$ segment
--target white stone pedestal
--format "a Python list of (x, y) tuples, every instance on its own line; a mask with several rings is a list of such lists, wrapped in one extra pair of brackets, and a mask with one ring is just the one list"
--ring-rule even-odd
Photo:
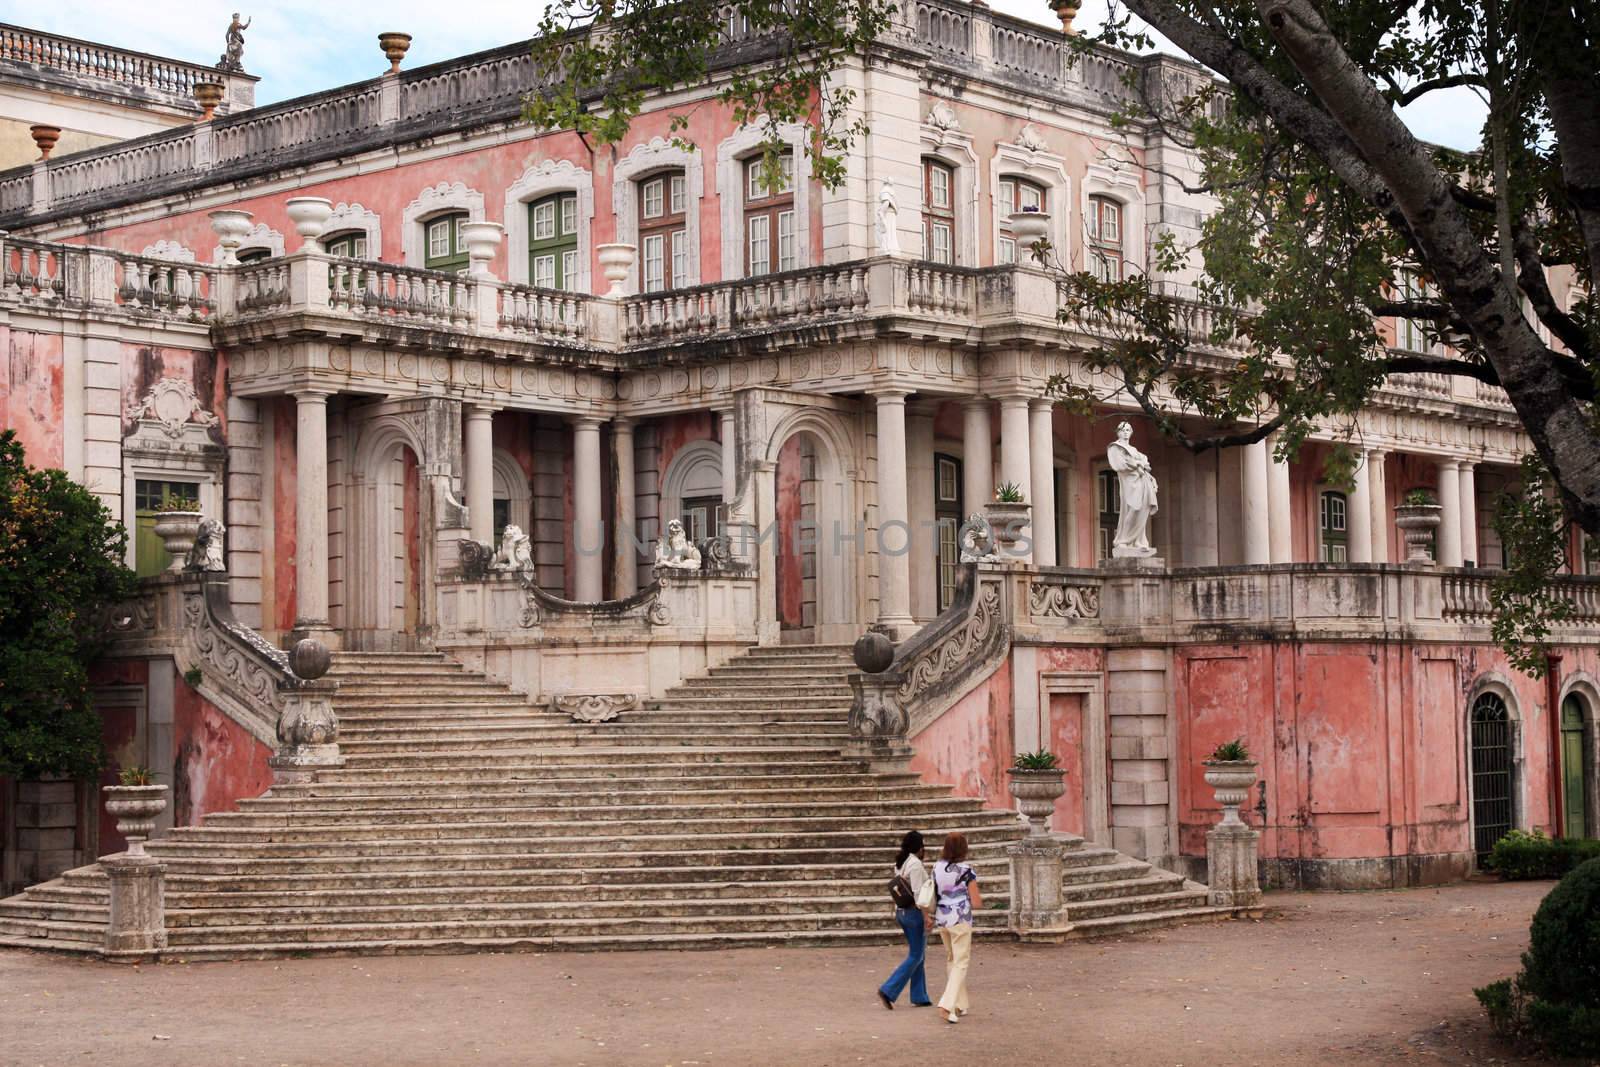
[(1006, 848), (1010, 864), (1010, 908), (1008, 918), (1009, 928), (1023, 941), (1061, 941), (1072, 931), (1073, 925), (1067, 918), (1062, 888), (1064, 857), (1084, 844), (1081, 838), (1051, 835), (1029, 838)]
[(1262, 897), (1258, 876), (1257, 861), (1259, 833), (1245, 826), (1220, 825), (1207, 832), (1207, 852), (1209, 895), (1208, 902), (1214, 906), (1245, 908), (1259, 908)]
[(164, 921), (164, 865), (151, 858), (132, 858), (119, 855), (104, 858), (100, 862), (110, 881), (109, 922), (105, 948), (112, 953), (151, 953), (164, 949), (167, 943)]

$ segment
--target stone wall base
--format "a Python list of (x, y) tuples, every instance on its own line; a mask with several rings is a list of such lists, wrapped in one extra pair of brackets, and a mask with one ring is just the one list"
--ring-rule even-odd
[[(1476, 869), (1472, 853), (1440, 853), (1397, 857), (1333, 859), (1296, 859), (1266, 858), (1259, 861), (1260, 878), (1263, 889), (1356, 890), (1409, 888), (1446, 884), (1463, 880)], [(1198, 882), (1209, 883), (1206, 858), (1197, 856), (1174, 857), (1168, 868)]]

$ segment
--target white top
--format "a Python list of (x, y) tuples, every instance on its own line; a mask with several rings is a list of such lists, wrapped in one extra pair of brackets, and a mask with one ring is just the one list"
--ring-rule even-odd
[(914, 896), (918, 893), (928, 877), (926, 867), (918, 856), (911, 854), (896, 872), (906, 879)]

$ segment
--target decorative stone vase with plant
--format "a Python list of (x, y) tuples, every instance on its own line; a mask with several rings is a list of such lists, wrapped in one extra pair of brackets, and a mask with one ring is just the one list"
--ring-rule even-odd
[(996, 544), (1004, 554), (1013, 549), (1023, 532), (1028, 527), (1031, 513), (1030, 506), (1025, 500), (1021, 487), (1013, 483), (1004, 483), (996, 488), (994, 500), (985, 507), (985, 518), (989, 524)]
[(1407, 563), (1430, 565), (1434, 562), (1432, 548), (1436, 529), (1442, 521), (1442, 507), (1436, 503), (1432, 493), (1425, 489), (1413, 489), (1406, 493), (1401, 504), (1395, 508), (1395, 521), (1408, 548)]
[(145, 767), (129, 767), (119, 771), (119, 784), (103, 786), (107, 811), (117, 818), (117, 829), (128, 842), (126, 856), (130, 858), (146, 858), (144, 843), (154, 828), (154, 819), (165, 809), (168, 786), (154, 783), (154, 773)]
[(203, 516), (194, 503), (186, 501), (174, 501), (159, 507), (153, 529), (154, 533), (161, 539), (164, 547), (171, 557), (168, 573), (176, 573), (182, 571), (186, 559), (195, 542)]
[(1054, 812), (1056, 802), (1065, 792), (1065, 768), (1060, 766), (1056, 756), (1047, 750), (1018, 754), (1009, 772), (1008, 791), (1016, 799), (1020, 812), (1029, 819), (1029, 837), (1043, 837), (1049, 834), (1049, 821)]
[(1251, 758), (1243, 739), (1239, 738), (1217, 746), (1209, 759), (1203, 761), (1205, 781), (1214, 789), (1217, 802), (1223, 809), (1222, 826), (1241, 827), (1245, 825), (1239, 815), (1240, 806), (1248, 799), (1249, 791), (1258, 779), (1258, 763)]

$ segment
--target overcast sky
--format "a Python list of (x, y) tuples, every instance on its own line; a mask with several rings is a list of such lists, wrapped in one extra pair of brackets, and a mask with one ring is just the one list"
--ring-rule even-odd
[[(249, 5), (244, 62), (247, 71), (260, 76), (257, 103), (268, 103), (375, 76), (387, 67), (375, 40), (380, 30), (410, 32), (414, 39), (406, 64), (411, 67), (531, 37), (537, 17), (537, 0), (458, 0), (443, 4), (418, 0), (342, 3), (332, 0), (240, 0), (235, 4), (165, 0), (67, 0), (53, 4), (0, 0), (0, 21), (190, 61), (215, 63), (224, 48), (224, 34), (234, 7)], [(1406, 119), (1425, 139), (1459, 148), (1474, 147), (1482, 121), (1483, 107), (1468, 89), (1432, 95), (1406, 111)], [(991, 0), (992, 8), (1047, 25), (1060, 25), (1045, 0)], [(1106, 0), (1085, 0), (1077, 25), (1093, 29), (1104, 16)]]

